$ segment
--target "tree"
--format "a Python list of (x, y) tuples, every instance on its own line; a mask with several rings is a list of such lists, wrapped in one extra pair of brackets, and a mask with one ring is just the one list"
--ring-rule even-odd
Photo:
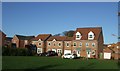
[(62, 34), (59, 33), (57, 34), (53, 35), (55, 36), (60, 36)]
[(73, 37), (74, 33), (74, 31), (72, 30), (68, 31), (64, 31), (63, 34), (64, 36)]

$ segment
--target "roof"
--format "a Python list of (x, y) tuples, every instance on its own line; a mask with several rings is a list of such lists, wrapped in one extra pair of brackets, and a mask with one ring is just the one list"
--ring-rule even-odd
[(6, 34), (0, 30), (0, 34), (1, 34), (6, 36)]
[(94, 33), (95, 37), (94, 39), (97, 40), (98, 39), (100, 34), (102, 31), (102, 27), (89, 27), (85, 28), (77, 28), (75, 32), (73, 37), (74, 37), (75, 40), (75, 35), (77, 32), (81, 33), (82, 37), (81, 36), (81, 40), (87, 40), (88, 38), (88, 33), (91, 31)]
[(10, 41), (14, 38), (10, 37), (6, 37), (7, 42), (8, 41)]
[(25, 36), (21, 35), (17, 35), (15, 36), (19, 38), (17, 39), (25, 40), (29, 40), (35, 37), (33, 36)]
[(52, 34), (39, 34), (38, 36), (32, 39), (32, 41), (36, 41), (40, 39), (43, 41), (47, 40), (51, 35)]
[(49, 41), (53, 41), (55, 39), (57, 41), (69, 41), (73, 39), (72, 37), (62, 36), (52, 36), (47, 40)]
[(117, 42), (117, 45), (120, 45), (120, 42)]
[(73, 37), (67, 37), (66, 36), (65, 41), (69, 41), (73, 40)]

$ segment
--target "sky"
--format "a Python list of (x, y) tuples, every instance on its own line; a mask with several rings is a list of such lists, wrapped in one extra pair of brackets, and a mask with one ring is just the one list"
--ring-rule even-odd
[(77, 29), (75, 28), (92, 27), (102, 27), (104, 38), (104, 40), (105, 44), (112, 43), (116, 43), (118, 40), (116, 36), (112, 36), (112, 34), (118, 35), (118, 15), (117, 17), (118, 9), (118, 3), (116, 2), (6, 2), (2, 3), (2, 30), (7, 36), (12, 37), (16, 34), (23, 35), (33, 35), (37, 36), (39, 34), (52, 34), (52, 35), (64, 32), (64, 31), (75, 30)]

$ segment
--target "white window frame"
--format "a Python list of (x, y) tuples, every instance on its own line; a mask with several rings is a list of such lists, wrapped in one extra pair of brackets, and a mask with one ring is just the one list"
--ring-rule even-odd
[[(43, 42), (38, 42), (38, 47), (39, 46), (42, 46), (42, 43)], [(39, 45), (40, 43), (41, 43), (41, 45)]]
[[(61, 41), (60, 43), (59, 41), (58, 46), (61, 47), (62, 45)], [(60, 45), (59, 46), (59, 44), (60, 44)]]
[[(94, 40), (95, 35), (94, 34), (91, 30), (88, 34), (88, 40)], [(92, 38), (89, 37), (92, 35)]]
[[(69, 46), (70, 44), (69, 43), (70, 42), (66, 42), (66, 46), (66, 47), (70, 47)], [(67, 46), (67, 43), (68, 45), (68, 46)]]
[(62, 54), (62, 49), (57, 49), (57, 54), (60, 50)]
[[(80, 32), (77, 32), (76, 34), (76, 40), (80, 40), (81, 38), (82, 37)], [(78, 35), (79, 37), (78, 39), (77, 37)]]
[[(50, 46), (51, 46), (51, 42), (48, 42), (48, 46)], [(49, 44), (50, 44), (50, 45), (49, 45)]]
[[(95, 47), (95, 43), (92, 43), (92, 47), (94, 47)], [(93, 46), (93, 45), (94, 45), (94, 46)]]
[(81, 41), (79, 46), (82, 47), (82, 44)]
[[(87, 47), (89, 47), (89, 43), (87, 41), (86, 46)], [(87, 44), (88, 44), (88, 45), (87, 46)]]
[[(76, 42), (74, 42), (73, 43), (73, 47), (75, 47), (78, 45), (77, 44)], [(76, 44), (77, 45), (76, 46), (74, 46), (74, 43)]]

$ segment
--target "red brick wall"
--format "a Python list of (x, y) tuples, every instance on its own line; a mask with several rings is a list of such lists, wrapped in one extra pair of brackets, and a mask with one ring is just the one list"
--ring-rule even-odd
[(12, 40), (12, 43), (15, 43), (17, 48), (20, 47), (19, 40), (15, 35)]

